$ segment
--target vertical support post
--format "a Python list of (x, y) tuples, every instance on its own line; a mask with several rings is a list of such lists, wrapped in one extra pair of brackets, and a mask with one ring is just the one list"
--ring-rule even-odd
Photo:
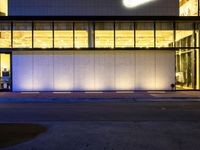
[(154, 20), (154, 48), (156, 48), (156, 22)]
[(75, 22), (73, 22), (73, 48), (75, 48)]
[(88, 47), (90, 48), (94, 48), (94, 29), (93, 22), (88, 22)]
[(194, 72), (193, 70), (194, 78), (194, 89), (197, 89), (197, 69), (196, 71), (197, 67), (197, 63), (196, 60), (197, 62), (196, 56), (197, 58), (196, 45), (196, 40), (197, 42), (196, 37), (196, 30), (195, 32), (196, 25), (197, 24), (193, 23), (193, 36), (194, 40), (193, 38), (194, 46), (194, 50), (193, 48), (194, 53), (193, 57), (194, 55), (194, 61), (193, 59), (194, 63), (194, 70), (193, 68)]
[(10, 91), (13, 92), (13, 70), (12, 57), (13, 53), (12, 55), (13, 52), (11, 52), (10, 55)]
[(95, 30), (96, 26), (95, 28), (95, 22), (93, 22), (93, 38), (94, 44), (93, 42), (94, 46), (94, 50), (96, 47), (96, 43), (95, 45), (96, 40), (95, 35)]
[(113, 24), (114, 34), (114, 40), (113, 38), (114, 42), (114, 50), (116, 47), (116, 22), (114, 20)]
[(173, 22), (173, 28), (174, 34), (173, 32), (174, 44), (174, 48), (176, 48), (176, 22)]
[(52, 23), (52, 40), (53, 44), (52, 42), (52, 48), (56, 47), (54, 45), (54, 35), (55, 37), (54, 30), (54, 20)]
[(136, 48), (136, 23), (135, 22), (133, 23), (134, 27), (134, 48)]
[(11, 48), (13, 48), (13, 20), (11, 23)]
[(32, 48), (34, 48), (34, 22), (32, 20)]
[(175, 65), (175, 68), (174, 66), (175, 72), (175, 76), (174, 74), (175, 82), (175, 92), (177, 90), (176, 87), (176, 67), (177, 59), (176, 55), (177, 51), (176, 46), (176, 24), (174, 20), (173, 25), (173, 39), (174, 45), (173, 45), (175, 56), (174, 55), (175, 59), (175, 63), (174, 61)]

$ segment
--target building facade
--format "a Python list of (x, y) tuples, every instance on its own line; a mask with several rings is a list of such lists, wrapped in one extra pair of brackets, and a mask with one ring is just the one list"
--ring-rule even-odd
[[(50, 3), (44, 12), (43, 16), (34, 14), (32, 10), (24, 16), (17, 9), (15, 17), (12, 8), (16, 1), (9, 0), (8, 15), (0, 17), (0, 47), (1, 89), (15, 92), (34, 91), (109, 91), (132, 90), (171, 90), (173, 84), (176, 85), (176, 90), (199, 90), (200, 86), (199, 77), (199, 46), (200, 18), (193, 12), (194, 16), (180, 17), (176, 12), (178, 8), (175, 9), (171, 8), (171, 16), (167, 16), (167, 10), (165, 15), (159, 15), (155, 16), (155, 10), (147, 16), (138, 15), (134, 9), (125, 16), (120, 15), (116, 16), (114, 9), (107, 12), (107, 16), (99, 15), (97, 10), (96, 15), (90, 15), (84, 14), (86, 6), (82, 11), (84, 15), (80, 16), (81, 12), (72, 13), (68, 15), (59, 16), (60, 12), (56, 14)], [(161, 4), (158, 0), (140, 7), (145, 14), (150, 9)], [(180, 1), (180, 7), (184, 6), (186, 2)], [(135, 12), (136, 16), (129, 15)], [(103, 6), (102, 10), (108, 8)], [(32, 1), (32, 5), (37, 1)], [(159, 14), (159, 8), (156, 13)], [(74, 7), (79, 10), (78, 6)]]
[[(133, 1), (134, 1), (135, 4), (138, 0), (56, 0), (29, 0), (27, 4), (27, 0), (9, 0), (9, 16), (178, 16), (179, 9), (179, 0), (148, 0), (149, 2), (134, 8), (128, 8), (124, 6), (124, 3)], [(128, 5), (130, 6), (129, 2)], [(4, 1), (6, 0), (1, 0)], [(143, 1), (145, 0), (140, 0)]]

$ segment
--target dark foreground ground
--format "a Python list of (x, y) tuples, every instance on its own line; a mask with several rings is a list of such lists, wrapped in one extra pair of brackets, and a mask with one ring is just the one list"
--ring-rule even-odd
[(48, 127), (48, 131), (31, 141), (8, 148), (10, 150), (200, 150), (200, 102), (173, 102), (173, 100), (170, 102), (143, 102), (125, 101), (121, 101), (93, 102), (62, 102), (56, 103), (50, 102), (30, 103), (15, 102), (17, 103), (0, 102), (0, 122), (5, 123), (13, 122), (18, 123), (38, 123)]
[(41, 134), (46, 132), (47, 131), (47, 127), (37, 124), (31, 124), (25, 123), (27, 124), (20, 123), (22, 124), (16, 123), (1, 123), (0, 126), (0, 148), (4, 148), (8, 147), (29, 141), (35, 138)]

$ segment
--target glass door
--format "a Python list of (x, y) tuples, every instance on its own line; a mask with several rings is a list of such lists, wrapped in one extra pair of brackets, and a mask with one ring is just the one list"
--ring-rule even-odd
[(0, 85), (0, 91), (10, 91), (11, 89), (11, 73), (10, 58), (10, 54), (6, 53), (0, 53), (0, 82), (1, 80)]

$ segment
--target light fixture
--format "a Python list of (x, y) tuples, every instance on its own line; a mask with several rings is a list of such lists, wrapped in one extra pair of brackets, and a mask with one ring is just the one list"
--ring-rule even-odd
[(156, 0), (123, 0), (123, 3), (125, 7), (130, 8), (138, 7), (138, 6), (151, 2)]

